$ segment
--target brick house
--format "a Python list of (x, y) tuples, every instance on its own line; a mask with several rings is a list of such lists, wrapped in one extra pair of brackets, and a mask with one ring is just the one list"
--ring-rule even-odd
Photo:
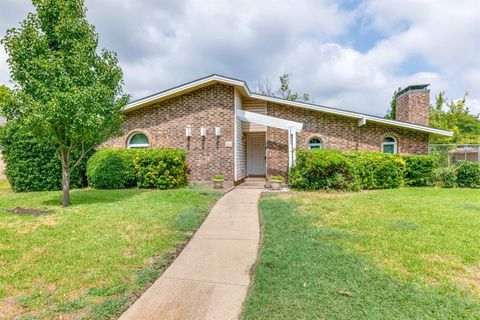
[(295, 162), (296, 148), (330, 148), (342, 150), (357, 150), (411, 154), (427, 154), (429, 138), (433, 136), (452, 136), (451, 132), (428, 127), (429, 93), (427, 85), (411, 86), (401, 91), (397, 99), (397, 120), (390, 120), (374, 116), (302, 102), (293, 101), (252, 93), (244, 81), (216, 75), (211, 75), (129, 103), (124, 110), (123, 135), (105, 142), (104, 147), (173, 147), (187, 150), (191, 180), (210, 180), (214, 174), (224, 175), (227, 181), (239, 182), (249, 176), (287, 175), (288, 170)]

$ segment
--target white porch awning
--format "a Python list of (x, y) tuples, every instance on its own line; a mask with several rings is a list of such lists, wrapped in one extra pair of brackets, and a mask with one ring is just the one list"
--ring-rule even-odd
[(296, 132), (300, 132), (303, 127), (303, 123), (292, 121), (270, 116), (263, 115), (258, 113), (251, 112), (243, 110), (237, 110), (236, 112), (237, 116), (240, 120), (254, 123), (271, 127), (287, 130), (294, 128)]
[(276, 128), (283, 129), (288, 131), (288, 142), (289, 168), (295, 165), (296, 158), (296, 133), (300, 132), (303, 127), (303, 123), (292, 121), (270, 116), (263, 115), (261, 114), (238, 109), (236, 111), (236, 115), (240, 120), (258, 124)]

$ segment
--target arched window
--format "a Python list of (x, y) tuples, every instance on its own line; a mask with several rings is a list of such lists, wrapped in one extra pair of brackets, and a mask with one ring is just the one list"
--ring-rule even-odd
[(146, 148), (150, 147), (150, 145), (148, 139), (146, 135), (142, 133), (134, 133), (129, 137), (127, 145), (128, 148)]
[(311, 138), (308, 143), (309, 149), (318, 149), (323, 148), (323, 144), (321, 140), (318, 138)]
[(382, 152), (385, 153), (397, 154), (397, 141), (395, 138), (391, 137), (385, 137), (382, 144)]

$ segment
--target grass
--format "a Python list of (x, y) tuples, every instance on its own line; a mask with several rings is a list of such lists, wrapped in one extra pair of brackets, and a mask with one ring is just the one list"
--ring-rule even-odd
[(298, 193), (287, 195), (263, 196), (260, 205), (263, 222), (263, 247), (254, 274), (254, 282), (244, 307), (243, 319), (480, 319), (480, 190), (419, 188), (399, 189), (357, 193), (329, 194), (323, 193)]
[(2, 179), (0, 179), (0, 195), (3, 195), (7, 193), (11, 193), (13, 192), (10, 187), (8, 180)]
[[(177, 251), (196, 230), (220, 194), (206, 189), (193, 188), (165, 191), (131, 189), (127, 190), (74, 190), (71, 194), (73, 205), (65, 209), (60, 207), (60, 192), (13, 193), (5, 181), (0, 181), (0, 314), (27, 319), (79, 318), (108, 319), (118, 314), (160, 274)], [(53, 213), (39, 216), (24, 216), (8, 213), (5, 209), (16, 207), (43, 209), (53, 209)]]

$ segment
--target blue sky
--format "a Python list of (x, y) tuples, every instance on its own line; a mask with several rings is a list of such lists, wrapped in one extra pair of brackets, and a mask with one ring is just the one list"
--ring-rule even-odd
[[(135, 98), (213, 73), (217, 73), (245, 80), (252, 89), (261, 81), (269, 81), (276, 87), (280, 73), (289, 73), (293, 89), (300, 92), (309, 92), (315, 103), (379, 115), (385, 115), (392, 93), (396, 88), (419, 83), (431, 83), (432, 97), (443, 89), (451, 99), (457, 99), (469, 91), (468, 105), (475, 113), (480, 112), (480, 21), (477, 14), (480, 8), (476, 0), (365, 0), (361, 1), (303, 0), (288, 1), (264, 0), (186, 0), (182, 1), (152, 0), (86, 0), (89, 21), (97, 27), (101, 46), (117, 52), (124, 73), (125, 91)], [(30, 0), (1, 0), (0, 5), (0, 34), (21, 21), (31, 9)], [(9, 79), (5, 53), (0, 47), (0, 83), (8, 83)]]

